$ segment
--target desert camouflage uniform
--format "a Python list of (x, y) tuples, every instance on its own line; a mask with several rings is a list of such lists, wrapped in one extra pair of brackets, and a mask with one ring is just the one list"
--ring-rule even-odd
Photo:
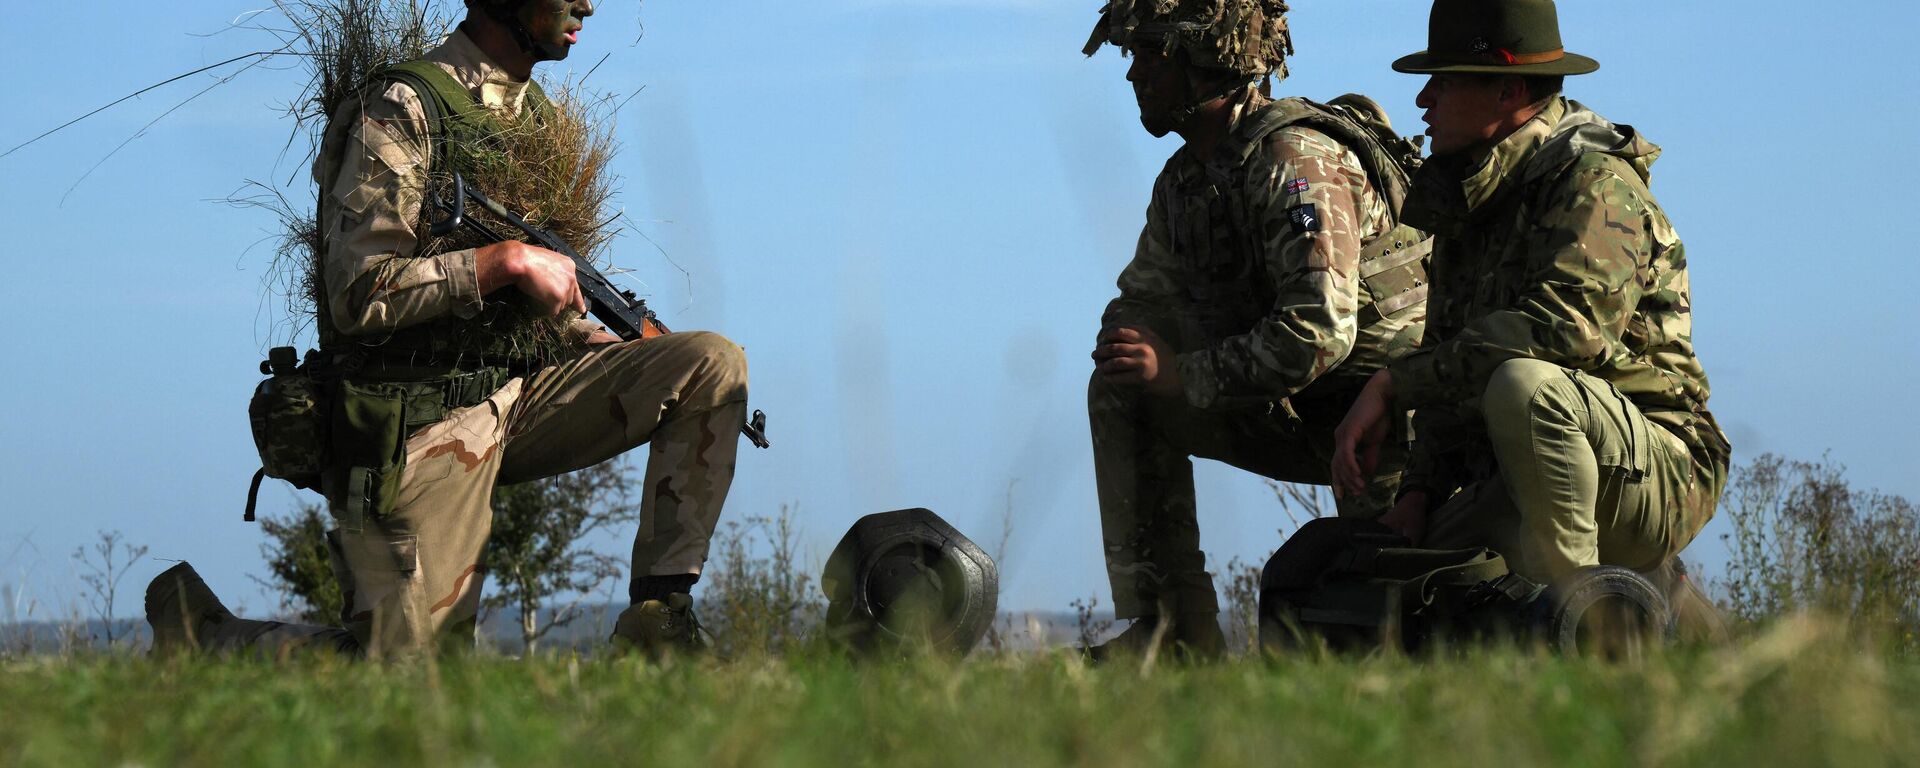
[[(459, 409), (408, 436), (398, 495), (386, 514), (364, 514), (344, 504), (341, 476), (329, 472), (323, 487), (339, 527), (328, 535), (346, 598), (346, 630), (252, 621), (226, 621), (211, 646), (276, 651), (303, 645), (363, 650), (375, 656), (417, 651), (435, 644), (470, 647), (482, 583), (481, 558), (492, 520), (490, 501), (495, 484), (529, 481), (590, 466), (650, 442), (641, 523), (633, 548), (633, 574), (667, 576), (699, 573), (732, 477), (747, 395), (745, 358), (740, 348), (719, 335), (696, 332), (566, 350), (559, 363), (513, 374), (483, 402)], [(324, 191), (320, 215), (329, 243), (321, 277), (333, 330), (375, 350), (381, 335), (423, 324), (477, 317), (487, 306), (479, 292), (473, 248), (414, 256), (429, 164), (427, 117), (418, 93), (403, 83), (391, 83), (359, 104), (350, 102), (334, 115), (314, 172)], [(487, 108), (517, 113), (527, 90), (492, 62), (462, 32), (424, 57), (448, 70)], [(576, 320), (572, 336), (581, 341), (597, 326)], [(369, 365), (362, 376), (378, 379), (382, 372)]]
[(1711, 516), (1726, 479), (1729, 445), (1706, 408), (1709, 386), (1691, 344), (1689, 289), (1684, 248), (1646, 185), (1659, 149), (1626, 126), (1615, 126), (1577, 103), (1560, 98), (1483, 157), (1432, 159), (1417, 176), (1402, 218), (1436, 234), (1426, 340), (1419, 351), (1391, 364), (1399, 405), (1416, 409), (1415, 440), (1401, 487), (1452, 497), (1431, 514), (1427, 547), (1490, 545), (1508, 555), (1522, 573), (1547, 579), (1578, 566), (1602, 563), (1649, 571), (1685, 547)]
[[(1180, 612), (1214, 612), (1218, 604), (1200, 551), (1190, 456), (1211, 458), (1279, 480), (1328, 484), (1332, 432), (1368, 376), (1419, 342), (1422, 311), (1417, 302), (1382, 318), (1361, 282), (1361, 244), (1395, 230), (1391, 207), (1371, 183), (1359, 156), (1321, 131), (1297, 124), (1260, 137), (1242, 136), (1269, 102), (1251, 88), (1233, 122), (1244, 156), (1229, 139), (1215, 158), (1196, 158), (1185, 146), (1172, 156), (1157, 180), (1134, 258), (1118, 278), (1119, 295), (1105, 310), (1103, 326), (1149, 327), (1179, 351), (1173, 361), (1186, 384), (1183, 398), (1158, 397), (1093, 376), (1089, 390), (1089, 409), (1106, 555), (1117, 614), (1124, 619), (1158, 613), (1161, 602)], [(1341, 514), (1377, 515), (1390, 505), (1401, 457), (1389, 450), (1367, 496), (1340, 501)]]

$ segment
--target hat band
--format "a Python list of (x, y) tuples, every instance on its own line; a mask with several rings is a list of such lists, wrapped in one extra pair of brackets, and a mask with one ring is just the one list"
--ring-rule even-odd
[(1464, 54), (1442, 54), (1432, 56), (1437, 60), (1452, 64), (1485, 64), (1509, 66), (1527, 65), (1547, 63), (1563, 59), (1566, 55), (1564, 49), (1557, 49), (1543, 52), (1516, 54), (1504, 48), (1495, 48), (1483, 52)]

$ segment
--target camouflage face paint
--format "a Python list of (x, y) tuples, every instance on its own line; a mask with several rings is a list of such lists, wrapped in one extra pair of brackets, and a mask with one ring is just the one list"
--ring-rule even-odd
[(583, 27), (584, 18), (594, 13), (592, 0), (531, 0), (520, 6), (517, 17), (534, 46), (538, 60), (565, 60), (572, 45), (578, 41), (578, 33)]

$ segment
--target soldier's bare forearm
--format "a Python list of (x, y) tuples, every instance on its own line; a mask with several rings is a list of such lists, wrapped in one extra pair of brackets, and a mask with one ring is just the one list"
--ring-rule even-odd
[(516, 241), (501, 241), (475, 250), (476, 280), (483, 296), (508, 286), (516, 288), (537, 306), (556, 316), (569, 308), (583, 316), (588, 310), (576, 279), (574, 262), (570, 258), (546, 249)]
[(516, 284), (525, 270), (525, 264), (514, 247), (523, 244), (503, 241), (475, 249), (476, 274), (480, 295), (489, 295), (502, 288)]

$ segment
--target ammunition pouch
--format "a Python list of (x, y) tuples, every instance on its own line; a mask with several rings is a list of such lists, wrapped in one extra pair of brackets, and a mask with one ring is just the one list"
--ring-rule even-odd
[(1367, 299), (1361, 313), (1360, 325), (1365, 326), (1400, 316), (1411, 308), (1424, 306), (1428, 292), (1427, 267), (1433, 245), (1432, 238), (1403, 224), (1363, 246), (1358, 270), (1361, 286)]
[(442, 421), (452, 411), (482, 403), (515, 375), (507, 368), (483, 368), (476, 371), (454, 373), (424, 380), (392, 380), (356, 377), (339, 380), (330, 419), (330, 463), (341, 496), (333, 511), (342, 530), (359, 531), (369, 518), (378, 519), (393, 512), (406, 459), (406, 441), (420, 428)]
[(258, 385), (248, 407), (252, 431), (263, 467), (252, 478), (243, 520), (254, 521), (259, 488), (265, 477), (285, 480), (302, 489), (322, 490), (323, 478), (341, 491), (342, 501), (334, 510), (344, 530), (359, 531), (367, 518), (389, 514), (395, 502), (405, 458), (405, 441), (419, 428), (443, 420), (450, 411), (482, 403), (517, 374), (510, 368), (489, 367), (471, 371), (422, 371), (370, 365), (364, 355), (352, 357), (342, 366), (331, 353), (309, 350), (303, 363), (291, 347), (276, 347), (260, 367), (270, 377)]

